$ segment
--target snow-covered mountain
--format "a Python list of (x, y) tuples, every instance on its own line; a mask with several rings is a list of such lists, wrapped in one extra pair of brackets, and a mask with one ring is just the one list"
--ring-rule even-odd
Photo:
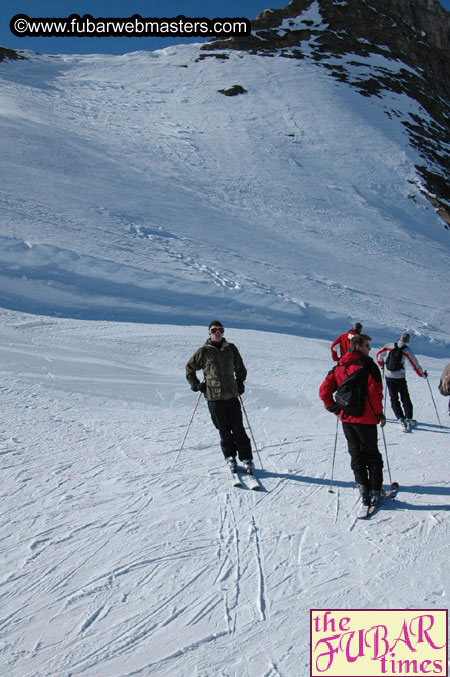
[[(10, 677), (124, 677), (128, 675), (180, 677), (307, 677), (309, 673), (309, 609), (439, 609), (449, 607), (449, 498), (447, 402), (436, 389), (450, 346), (447, 207), (448, 102), (445, 78), (429, 76), (445, 52), (435, 37), (413, 55), (411, 14), (421, 30), (445, 35), (446, 17), (433, 1), (405, 0), (405, 27), (397, 16), (391, 49), (383, 49), (388, 19), (384, 0), (294, 2), (284, 10), (260, 14), (249, 42), (182, 46), (121, 56), (51, 56), (0, 51), (0, 339), (2, 381), (0, 566), (1, 632), (0, 674)], [(407, 372), (418, 427), (402, 434), (387, 403), (387, 424), (378, 442), (385, 458), (384, 480), (400, 482), (400, 494), (368, 522), (357, 521), (358, 503), (344, 437), (318, 398), (318, 386), (331, 366), (329, 340), (359, 319), (377, 347), (407, 328), (429, 383)], [(244, 399), (258, 448), (259, 493), (231, 487), (206, 406), (200, 403), (180, 458), (173, 467), (197, 398), (186, 383), (183, 365), (203, 340), (210, 319), (223, 320), (228, 338), (238, 344), (249, 372)], [(364, 34), (367, 12), (381, 12), (374, 36)], [(347, 15), (354, 40), (336, 30)], [(328, 493), (334, 448), (334, 493)]]
[[(283, 48), (269, 55), (229, 49), (224, 53), (194, 45), (118, 56), (43, 56), (23, 54), (26, 58), (1, 62), (1, 207), (2, 221), (0, 294), (3, 307), (74, 317), (199, 323), (215, 310), (230, 324), (329, 338), (352, 318), (360, 319), (380, 340), (407, 326), (426, 345), (439, 349), (449, 335), (448, 229), (422, 191), (429, 192), (417, 168), (425, 163), (403, 122), (416, 116), (433, 123), (425, 109), (404, 91), (365, 98), (348, 82), (338, 81), (315, 55), (316, 34), (326, 27), (316, 1), (297, 17), (298, 25), (313, 25), (309, 42), (302, 42), (302, 59), (288, 59)], [(416, 75), (412, 67), (387, 54), (369, 54), (334, 58), (350, 73), (382, 73)], [(237, 96), (224, 96), (220, 91), (238, 83), (246, 92)], [(293, 29), (291, 19), (284, 19), (284, 31)]]

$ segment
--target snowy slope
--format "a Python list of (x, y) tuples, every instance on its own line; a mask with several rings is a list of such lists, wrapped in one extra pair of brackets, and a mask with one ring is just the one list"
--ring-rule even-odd
[[(200, 57), (196, 45), (119, 56), (29, 56), (29, 61), (0, 63), (0, 369), (2, 377), (0, 577), (2, 646), (0, 673), (13, 677), (162, 675), (300, 677), (309, 675), (309, 608), (444, 608), (448, 606), (449, 493), (448, 460), (449, 420), (436, 386), (449, 351), (448, 232), (420, 191), (416, 151), (408, 145), (399, 118), (384, 111), (416, 112), (417, 105), (404, 96), (368, 100), (308, 59), (297, 61), (232, 52), (227, 60)], [(358, 318), (374, 337), (374, 348), (408, 327), (422, 366), (428, 370), (443, 427), (439, 426), (427, 383), (410, 373), (409, 382), (419, 426), (411, 435), (401, 434), (388, 407), (386, 432), (392, 476), (402, 484), (398, 499), (369, 523), (356, 522), (357, 497), (342, 432), (339, 436), (334, 495), (327, 491), (337, 422), (318, 401), (318, 386), (330, 367), (329, 340)], [(184, 378), (184, 363), (205, 338), (205, 325), (216, 316), (227, 325), (227, 336), (239, 345), (249, 371), (245, 400), (263, 464), (261, 493), (232, 489), (218, 449), (217, 435), (202, 401), (177, 468), (171, 470), (196, 399)], [(229, 99), (216, 91), (236, 83), (248, 93)], [(398, 68), (399, 64), (376, 57), (378, 66)]]
[[(448, 232), (421, 193), (414, 166), (419, 161), (398, 119), (384, 111), (419, 112), (418, 104), (399, 94), (383, 100), (368, 100), (343, 83), (336, 83), (321, 66), (307, 59), (300, 61), (230, 52), (228, 59), (200, 58), (197, 45), (118, 56), (75, 56), (49, 57), (30, 54), (27, 61), (0, 63), (1, 190), (0, 301), (3, 307), (73, 317), (203, 324), (215, 308), (232, 325), (331, 338), (340, 327), (356, 317), (381, 340), (406, 326), (420, 339), (422, 348), (440, 355), (441, 344), (448, 345)], [(248, 94), (225, 98), (218, 90), (236, 83), (244, 86)], [(376, 56), (373, 65), (397, 70), (402, 65)]]
[(409, 382), (419, 426), (412, 434), (402, 434), (388, 407), (386, 435), (392, 477), (402, 484), (398, 498), (369, 522), (355, 522), (358, 501), (342, 431), (338, 436), (334, 495), (328, 492), (336, 422), (317, 402), (317, 387), (330, 366), (328, 342), (245, 330), (229, 330), (228, 337), (238, 343), (250, 371), (244, 399), (264, 467), (261, 493), (232, 488), (204, 402), (199, 407), (177, 467), (172, 467), (196, 398), (184, 381), (183, 363), (205, 337), (203, 329), (55, 320), (3, 312), (1, 327), (0, 367), (3, 378), (3, 420), (0, 459), (3, 482), (1, 571), (3, 652), (0, 661), (0, 673), (11, 677), (79, 675), (110, 677), (130, 675), (268, 677), (306, 677), (309, 673), (309, 608), (447, 608), (449, 592), (449, 479), (446, 471), (450, 430), (445, 402), (435, 387), (444, 361), (420, 356), (430, 375), (443, 428), (439, 426), (426, 383), (410, 373)]

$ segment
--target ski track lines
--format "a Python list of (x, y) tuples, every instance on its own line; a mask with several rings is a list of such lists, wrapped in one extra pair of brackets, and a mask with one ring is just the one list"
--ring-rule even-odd
[[(104, 327), (80, 324), (89, 352), (62, 331), (72, 361), (54, 363), (56, 379), (42, 385), (42, 365), (48, 363), (47, 340), (54, 327), (36, 327), (33, 342), (21, 348), (29, 359), (15, 370), (4, 401), (5, 414), (0, 443), (2, 477), (0, 596), (2, 604), (0, 627), (4, 644), (0, 660), (0, 673), (13, 677), (45, 677), (82, 674), (98, 677), (121, 677), (126, 675), (290, 677), (308, 675), (309, 608), (418, 607), (443, 607), (448, 593), (448, 484), (436, 481), (441, 471), (433, 455), (423, 451), (435, 444), (445, 447), (446, 433), (430, 426), (405, 436), (390, 422), (386, 427), (392, 471), (401, 483), (399, 497), (367, 523), (354, 524), (357, 502), (343, 436), (338, 437), (335, 497), (326, 491), (336, 421), (318, 409), (319, 422), (309, 423), (307, 400), (300, 411), (273, 391), (276, 368), (267, 376), (269, 385), (259, 384), (254, 405), (251, 384), (246, 392), (249, 414), (257, 438), (265, 437), (260, 452), (266, 470), (260, 473), (263, 492), (232, 488), (205, 405), (200, 407), (177, 467), (170, 471), (193, 407), (182, 376), (174, 379), (181, 343), (190, 329), (172, 328), (173, 338), (163, 402), (150, 387), (147, 404), (120, 385), (128, 356), (134, 373), (141, 370), (132, 339), (146, 331), (143, 379), (152, 380), (145, 366), (154, 362), (163, 328)], [(253, 373), (264, 373), (260, 363), (274, 347), (263, 334), (241, 332), (238, 341)], [(79, 374), (89, 356), (93, 392), (79, 392)], [(306, 377), (305, 389), (313, 391), (319, 372)], [(298, 338), (283, 337), (286, 346), (298, 349)], [(57, 378), (63, 375), (70, 387), (60, 391)], [(418, 481), (425, 457), (429, 466), (425, 478)], [(100, 335), (104, 346), (101, 361), (95, 337)], [(73, 323), (60, 320), (56, 327), (74, 327)], [(251, 352), (257, 341), (261, 348), (257, 355)], [(417, 408), (427, 409), (417, 394)], [(286, 390), (293, 392), (294, 383), (285, 383)], [(270, 393), (275, 408), (267, 409)], [(321, 342), (314, 342), (320, 356)]]

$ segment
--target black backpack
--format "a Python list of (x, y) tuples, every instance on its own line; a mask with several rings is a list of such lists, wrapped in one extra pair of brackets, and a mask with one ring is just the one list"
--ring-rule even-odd
[(403, 368), (403, 364), (402, 359), (404, 346), (400, 347), (395, 342), (394, 348), (390, 351), (386, 361), (386, 366), (388, 370), (392, 372), (400, 370)]
[(359, 417), (363, 415), (365, 410), (367, 391), (367, 384), (370, 367), (370, 360), (366, 358), (361, 359), (352, 364), (362, 364), (362, 368), (351, 373), (341, 384), (336, 391), (334, 398), (336, 403), (340, 408), (345, 413), (353, 417)]

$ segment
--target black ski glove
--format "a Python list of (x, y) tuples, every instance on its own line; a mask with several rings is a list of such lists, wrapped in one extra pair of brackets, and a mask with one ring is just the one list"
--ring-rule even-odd
[(326, 407), (327, 411), (336, 415), (337, 416), (338, 416), (340, 412), (340, 408), (336, 403), (332, 406)]
[(245, 392), (245, 387), (244, 382), (239, 381), (237, 382), (238, 394), (241, 395)]
[(199, 382), (190, 387), (192, 390), (196, 392), (200, 392), (205, 393), (206, 391), (206, 383), (204, 382)]
[(426, 370), (424, 370), (423, 375), (425, 378), (428, 378), (428, 374)]
[(376, 414), (378, 421), (381, 425), (381, 427), (384, 427), (386, 423), (386, 418), (383, 412), (378, 414)]

